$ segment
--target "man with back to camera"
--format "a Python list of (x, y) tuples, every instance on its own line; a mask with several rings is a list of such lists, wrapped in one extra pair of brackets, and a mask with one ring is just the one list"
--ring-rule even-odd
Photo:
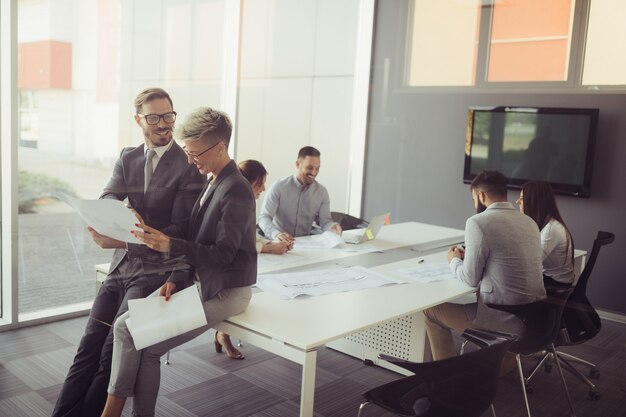
[(322, 231), (332, 231), (340, 235), (342, 231), (340, 226), (332, 220), (330, 213), (330, 203), (327, 189), (316, 181), (320, 166), (320, 152), (315, 148), (308, 145), (300, 149), (296, 163), (296, 174), (277, 181), (270, 187), (265, 198), (259, 219), (259, 225), (266, 237), (272, 239), (289, 242), (293, 242), (295, 237), (309, 235), (315, 233), (314, 223), (318, 224)]
[[(172, 139), (172, 132), (176, 118), (171, 98), (167, 92), (159, 88), (149, 88), (140, 92), (135, 101), (135, 122), (143, 130), (144, 144), (136, 147), (123, 149), (115, 165), (112, 176), (100, 197), (121, 200), (128, 199), (128, 203), (145, 223), (174, 236), (184, 236), (192, 208), (206, 180), (194, 167), (187, 164), (187, 155)], [(145, 297), (163, 285), (172, 270), (180, 267), (181, 263), (176, 259), (167, 260), (160, 254), (140, 244), (125, 243), (100, 234), (92, 228), (88, 228), (93, 240), (104, 249), (115, 248), (108, 275), (94, 301), (86, 327), (77, 352), (56, 403), (52, 417), (84, 416), (89, 417), (100, 415), (104, 406), (110, 374), (113, 336), (111, 326), (117, 317), (128, 309), (127, 300)]]
[(474, 327), (504, 331), (519, 334), (522, 324), (515, 316), (487, 307), (485, 303), (504, 304), (521, 304), (533, 302), (546, 297), (542, 272), (542, 252), (538, 227), (530, 217), (521, 214), (507, 199), (507, 178), (498, 171), (483, 171), (475, 177), (471, 185), (472, 196), (477, 213), (467, 220), (465, 228), (465, 250), (454, 246), (447, 251), (450, 267), (457, 278), (473, 287), (478, 287), (477, 302), (467, 305), (447, 303), (424, 310), (426, 328), (434, 360), (444, 359), (457, 355), (450, 329), (461, 331)]

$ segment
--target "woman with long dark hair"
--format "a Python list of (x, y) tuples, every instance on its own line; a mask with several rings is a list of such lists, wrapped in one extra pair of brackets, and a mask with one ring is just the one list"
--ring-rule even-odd
[(533, 181), (523, 185), (517, 202), (521, 212), (532, 218), (538, 226), (541, 233), (541, 244), (543, 252), (543, 270), (545, 286), (568, 286), (573, 284), (575, 279), (573, 262), (574, 256), (574, 249), (573, 240), (570, 232), (562, 218), (558, 209), (552, 188), (548, 183), (540, 181)]
[[(246, 160), (239, 163), (238, 167), (243, 176), (250, 182), (255, 199), (258, 199), (260, 195), (265, 189), (265, 184), (268, 174), (261, 162), (254, 160)], [(256, 240), (257, 253), (265, 253), (282, 254), (292, 249), (293, 245), (291, 242), (275, 241), (271, 241), (261, 236), (257, 235)], [(232, 359), (244, 359), (244, 355), (233, 345), (228, 334), (217, 331), (215, 335), (214, 345), (217, 352), (221, 352), (224, 347), (228, 356)]]

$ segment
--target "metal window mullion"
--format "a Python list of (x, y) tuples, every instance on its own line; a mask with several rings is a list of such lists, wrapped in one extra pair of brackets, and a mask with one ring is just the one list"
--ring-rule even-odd
[(485, 88), (489, 83), (487, 79), (488, 73), (489, 48), (491, 35), (493, 12), (494, 4), (482, 6), (481, 11), (477, 54), (476, 61), (475, 86), (480, 89)]
[(18, 319), (18, 284), (17, 251), (18, 244), (17, 211), (17, 119), (18, 112), (17, 101), (17, 0), (3, 0), (0, 5), (0, 134), (1, 208), (0, 212), (1, 218), (1, 254), (2, 316), (0, 320), (0, 329), (8, 327), (16, 327)]
[(585, 50), (590, 8), (590, 0), (577, 0), (574, 9), (574, 19), (572, 29), (570, 51), (570, 56), (568, 72), (568, 78), (571, 88), (578, 89), (584, 88), (583, 83), (583, 77)]

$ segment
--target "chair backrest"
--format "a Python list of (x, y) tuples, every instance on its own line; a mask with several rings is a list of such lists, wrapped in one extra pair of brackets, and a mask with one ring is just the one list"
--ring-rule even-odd
[(598, 232), (584, 269), (572, 293), (567, 302), (563, 312), (562, 323), (563, 331), (557, 342), (558, 345), (566, 345), (578, 343), (591, 339), (601, 330), (601, 321), (597, 313), (587, 298), (586, 293), (587, 284), (596, 262), (601, 247), (612, 243), (615, 239), (615, 235), (609, 232), (599, 231)]
[(529, 354), (543, 350), (554, 342), (561, 329), (561, 318), (565, 304), (573, 290), (572, 288), (565, 287), (557, 289), (546, 298), (532, 303), (513, 305), (509, 305), (487, 304), (488, 307), (507, 312), (516, 316), (522, 321), (524, 326), (523, 331), (516, 342), (512, 345), (510, 350), (516, 353)]
[(433, 362), (418, 363), (386, 358), (389, 362), (410, 370), (415, 373), (415, 377), (408, 377), (406, 383), (421, 384), (413, 390), (406, 390), (401, 397), (404, 409), (412, 409), (416, 416), (465, 417), (479, 417), (490, 406), (496, 393), (499, 379), (499, 371), (502, 358), (513, 342), (502, 337), (499, 342), (459, 356)]
[(613, 233), (602, 231), (598, 231), (592, 247), (591, 253), (586, 261), (585, 267), (580, 276), (575, 287), (575, 291), (573, 295), (578, 292), (586, 293), (586, 286), (597, 259), (601, 247), (610, 244), (615, 240), (615, 236)]

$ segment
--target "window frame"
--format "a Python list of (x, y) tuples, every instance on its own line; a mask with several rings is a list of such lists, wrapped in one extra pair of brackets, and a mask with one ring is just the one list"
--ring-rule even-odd
[(407, 18), (405, 44), (405, 56), (403, 84), (399, 91), (414, 92), (418, 90), (422, 92), (475, 92), (480, 91), (491, 92), (509, 92), (522, 90), (526, 92), (561, 92), (568, 91), (573, 92), (622, 91), (626, 90), (626, 85), (583, 85), (582, 81), (584, 66), (584, 58), (591, 0), (574, 0), (572, 27), (571, 33), (567, 79), (562, 81), (488, 81), (489, 50), (494, 9), (494, 0), (482, 0), (479, 29), (474, 85), (444, 86), (415, 86), (409, 84), (411, 44), (413, 29), (413, 23), (412, 18), (416, 0), (411, 0), (406, 14)]

